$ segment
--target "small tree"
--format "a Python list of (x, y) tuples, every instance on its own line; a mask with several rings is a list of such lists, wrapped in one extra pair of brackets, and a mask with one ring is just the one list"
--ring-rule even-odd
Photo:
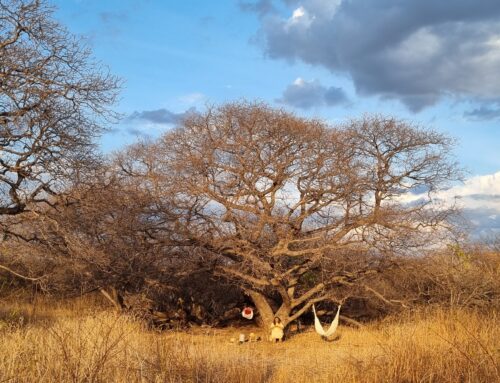
[[(378, 248), (388, 250), (422, 246), (442, 225), (452, 210), (437, 209), (433, 203), (433, 193), (457, 175), (456, 166), (448, 160), (452, 141), (443, 135), (390, 118), (374, 117), (357, 120), (341, 128), (332, 128), (320, 121), (300, 118), (281, 110), (274, 110), (263, 104), (233, 103), (188, 116), (176, 130), (167, 133), (157, 143), (148, 146), (142, 155), (149, 164), (145, 176), (154, 186), (158, 201), (168, 200), (176, 216), (176, 238), (182, 243), (201, 247), (218, 259), (216, 266), (217, 273), (233, 280), (246, 291), (257, 307), (263, 322), (270, 323), (276, 314), (286, 325), (307, 311), (315, 302), (342, 298), (335, 295), (335, 287), (348, 286), (374, 269), (366, 265), (348, 273), (341, 270), (326, 277), (324, 265), (333, 264), (337, 254), (349, 251), (365, 251)], [(401, 198), (407, 193), (423, 186), (428, 191), (427, 198), (408, 204)]]

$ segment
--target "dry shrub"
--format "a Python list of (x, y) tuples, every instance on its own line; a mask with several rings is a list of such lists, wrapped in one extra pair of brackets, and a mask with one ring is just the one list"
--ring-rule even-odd
[(500, 257), (498, 253), (479, 251), (469, 251), (458, 248), (452, 248), (447, 252), (433, 254), (416, 261), (410, 274), (413, 287), (419, 295), (420, 299), (426, 303), (435, 303), (452, 307), (472, 307), (487, 308), (493, 306), (497, 306), (500, 302)]
[(466, 307), (487, 310), (500, 305), (500, 254), (480, 249), (464, 249), (457, 247), (451, 247), (446, 251), (437, 251), (423, 256), (395, 258), (393, 267), (383, 270), (372, 278), (369, 285), (385, 297), (387, 301), (382, 301), (374, 295), (366, 294), (365, 299), (370, 300), (369, 304), (378, 306), (378, 310), (386, 313), (400, 310), (404, 308), (409, 309), (421, 306), (433, 305), (439, 307)]

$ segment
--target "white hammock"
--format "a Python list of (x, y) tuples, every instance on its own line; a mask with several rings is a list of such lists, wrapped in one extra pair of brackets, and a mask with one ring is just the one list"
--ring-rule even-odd
[(338, 326), (339, 322), (339, 316), (341, 305), (338, 306), (337, 314), (336, 315), (327, 331), (324, 330), (322, 325), (318, 318), (316, 312), (315, 307), (313, 304), (313, 309), (315, 325), (315, 329), (317, 333), (323, 337), (329, 337), (334, 334)]

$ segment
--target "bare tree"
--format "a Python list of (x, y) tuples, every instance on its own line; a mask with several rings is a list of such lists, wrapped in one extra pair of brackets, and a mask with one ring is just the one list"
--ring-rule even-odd
[(59, 195), (52, 198), (53, 205), (37, 211), (28, 212), (12, 217), (8, 221), (10, 231), (17, 234), (13, 236), (8, 236), (4, 243), (7, 249), (26, 249), (25, 253), (30, 253), (29, 258), (17, 263), (27, 265), (31, 263), (56, 262), (65, 263), (74, 273), (75, 284), (66, 286), (69, 291), (75, 288), (114, 288), (142, 274), (142, 270), (135, 263), (141, 257), (146, 259), (149, 251), (146, 235), (139, 235), (143, 228), (140, 218), (149, 202), (144, 195), (128, 187), (113, 175), (108, 173), (105, 166), (94, 170), (92, 180), (76, 183)]
[[(218, 259), (216, 272), (237, 282), (253, 300), (264, 323), (270, 323), (274, 315), (279, 316), (285, 325), (296, 319), (310, 308), (313, 303), (327, 300), (342, 301), (335, 288), (348, 286), (374, 272), (380, 265), (368, 264), (351, 271), (341, 270), (326, 275), (327, 265), (335, 263), (336, 255), (350, 251), (394, 250), (420, 246), (442, 228), (451, 210), (437, 208), (433, 201), (433, 193), (457, 175), (455, 164), (450, 161), (449, 152), (453, 142), (445, 136), (391, 118), (373, 117), (355, 121), (341, 128), (331, 128), (321, 121), (302, 119), (281, 110), (274, 110), (263, 104), (253, 104), (242, 102), (209, 109), (204, 113), (187, 116), (178, 129), (167, 133), (156, 143), (147, 146), (136, 157), (145, 171), (141, 174), (159, 201), (168, 201), (175, 216), (175, 235), (180, 244), (198, 246), (212, 253)], [(407, 192), (426, 187), (428, 198), (408, 205), (402, 198)]]
[(23, 213), (51, 203), (51, 196), (67, 187), (67, 181), (89, 166), (94, 166), (94, 140), (101, 132), (105, 123), (116, 117), (109, 108), (116, 98), (119, 81), (92, 59), (90, 49), (53, 19), (53, 8), (44, 0), (0, 0), (0, 226), (5, 234), (10, 231), (7, 217), (17, 216)]
[[(188, 321), (218, 323), (242, 298), (241, 291), (212, 277), (212, 263), (206, 263), (202, 248), (180, 247), (169, 239), (174, 236), (168, 226), (173, 221), (168, 214), (172, 209), (162, 205), (161, 211), (148, 185), (141, 185), (143, 177), (133, 177), (118, 169), (112, 163), (94, 171), (93, 176), (88, 182), (80, 182), (59, 196), (54, 208), (47, 208), (42, 214), (26, 213), (15, 229), (31, 240), (27, 241), (14, 237), (5, 242), (6, 251), (2, 254), (6, 264), (14, 265), (25, 274), (40, 275), (43, 270), (52, 269), (43, 281), (44, 290), (60, 296), (69, 296), (98, 291), (117, 309), (126, 311), (163, 326), (184, 324)], [(135, 161), (133, 147), (122, 153), (120, 160), (125, 167), (125, 155), (128, 160)], [(164, 210), (167, 215), (157, 213)]]
[(90, 50), (77, 38), (69, 33), (52, 18), (53, 9), (43, 0), (0, 0), (0, 215), (15, 215), (27, 210), (32, 203), (48, 202), (47, 196), (56, 191), (63, 178), (79, 164), (92, 154), (94, 138), (101, 132), (103, 119), (114, 117), (108, 108), (115, 99), (118, 81), (92, 60)]

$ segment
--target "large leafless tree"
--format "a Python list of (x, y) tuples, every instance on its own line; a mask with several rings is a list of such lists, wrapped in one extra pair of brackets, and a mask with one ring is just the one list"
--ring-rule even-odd
[[(377, 266), (325, 273), (341, 254), (364, 251), (379, 252), (420, 247), (445, 228), (450, 209), (439, 208), (433, 201), (433, 193), (457, 176), (457, 170), (449, 155), (453, 142), (445, 136), (392, 118), (368, 117), (334, 129), (321, 121), (299, 118), (286, 112), (263, 105), (242, 102), (211, 108), (202, 114), (190, 114), (176, 130), (167, 133), (158, 142), (146, 146), (141, 154), (135, 152), (135, 161), (141, 164), (143, 175), (159, 201), (163, 200), (174, 206), (176, 239), (184, 245), (199, 246), (217, 257), (216, 272), (237, 282), (253, 300), (264, 323), (270, 323), (275, 314), (287, 325), (309, 309), (313, 303), (329, 299), (342, 300), (334, 288), (348, 285), (374, 271)], [(427, 198), (407, 204), (403, 197), (408, 193), (426, 188)]]
[(103, 120), (113, 117), (109, 107), (116, 95), (118, 80), (92, 60), (90, 49), (80, 40), (72, 35), (53, 18), (53, 9), (43, 0), (0, 0), (0, 215), (15, 215), (27, 210), (32, 203), (47, 202), (47, 196), (56, 191), (62, 179), (92, 154), (94, 138), (101, 132)]
[[(63, 190), (70, 178), (79, 175), (88, 166), (92, 167), (94, 159), (94, 142), (105, 124), (115, 117), (109, 108), (115, 99), (120, 81), (92, 59), (90, 49), (78, 38), (72, 35), (53, 18), (53, 8), (44, 0), (0, 0), (0, 227), (4, 233), (11, 231), (7, 221), (14, 217), (51, 203), (53, 195)], [(1, 269), (10, 270), (7, 266), (1, 265)]]

